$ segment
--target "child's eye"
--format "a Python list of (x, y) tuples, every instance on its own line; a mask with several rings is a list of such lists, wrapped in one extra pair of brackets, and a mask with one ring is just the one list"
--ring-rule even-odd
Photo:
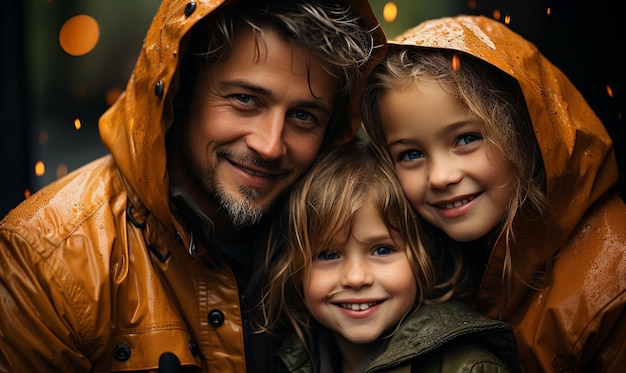
[(462, 146), (467, 145), (476, 141), (482, 140), (482, 136), (475, 134), (465, 134), (467, 135), (463, 135), (458, 138), (457, 144)]
[(399, 154), (399, 161), (411, 161), (424, 157), (423, 152), (417, 150), (411, 149), (413, 150), (408, 150), (403, 152)]
[(316, 260), (325, 260), (325, 261), (337, 259), (339, 258), (339, 254), (337, 252), (327, 251), (325, 252), (321, 252), (316, 258)]
[(382, 246), (381, 246), (374, 249), (373, 254), (379, 256), (384, 256), (389, 255), (395, 251), (393, 248)]

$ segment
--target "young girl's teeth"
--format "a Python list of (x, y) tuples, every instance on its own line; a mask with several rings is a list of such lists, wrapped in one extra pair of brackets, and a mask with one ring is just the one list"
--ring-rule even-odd
[(443, 208), (449, 209), (452, 208), (461, 206), (469, 202), (474, 198), (468, 198), (466, 199), (462, 199), (462, 200), (447, 204), (440, 206)]
[(344, 308), (354, 310), (354, 311), (365, 310), (376, 304), (375, 302), (369, 302), (371, 303), (353, 304), (342, 304), (341, 306)]

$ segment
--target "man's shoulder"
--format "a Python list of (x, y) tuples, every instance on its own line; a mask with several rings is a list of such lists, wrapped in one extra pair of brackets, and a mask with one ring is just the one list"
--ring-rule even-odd
[(113, 210), (118, 198), (126, 198), (121, 180), (110, 157), (106, 156), (89, 163), (44, 187), (25, 200), (6, 215), (0, 222), (1, 246), (12, 246), (14, 250), (26, 247), (44, 257), (50, 255), (49, 251), (62, 246), (64, 241), (96, 232), (98, 224), (102, 225), (107, 216), (114, 220)]

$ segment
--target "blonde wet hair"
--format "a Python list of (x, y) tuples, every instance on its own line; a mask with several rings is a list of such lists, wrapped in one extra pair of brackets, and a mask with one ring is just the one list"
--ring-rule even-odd
[(343, 246), (349, 238), (356, 215), (364, 203), (373, 203), (393, 237), (403, 240), (398, 245), (405, 248), (417, 285), (417, 295), (412, 312), (423, 302), (435, 302), (450, 298), (451, 292), (438, 286), (429, 251), (430, 245), (424, 245), (421, 240), (421, 230), (415, 211), (406, 199), (392, 168), (386, 163), (380, 162), (373, 150), (363, 141), (354, 140), (348, 144), (333, 148), (321, 154), (311, 170), (296, 184), (291, 192), (284, 215), (286, 232), (283, 236), (285, 247), (270, 266), (269, 278), (262, 302), (265, 313), (264, 330), (271, 330), (283, 315), (289, 326), (294, 329), (304, 343), (314, 323), (304, 304), (303, 287), (303, 277), (310, 267), (313, 260), (322, 251)]
[[(452, 50), (391, 45), (385, 60), (377, 66), (366, 81), (361, 108), (363, 121), (362, 128), (364, 135), (371, 143), (380, 157), (393, 166), (394, 161), (387, 149), (380, 112), (381, 97), (389, 91), (425, 81), (439, 83), (442, 88), (455, 97), (458, 101), (479, 124), (484, 137), (493, 150), (492, 154), (506, 159), (513, 170), (514, 193), (503, 216), (500, 226), (494, 230), (494, 236), (485, 238), (488, 246), (503, 238), (505, 247), (505, 253), (502, 280), (508, 286), (512, 277), (511, 252), (515, 238), (514, 229), (515, 217), (519, 214), (539, 215), (545, 207), (545, 173), (541, 156), (521, 89), (515, 79), (491, 65), (470, 55)], [(458, 253), (453, 277), (465, 273), (461, 268), (466, 265)], [(457, 277), (454, 281), (463, 282)], [(438, 235), (440, 242), (443, 235)], [(449, 240), (446, 246), (451, 246)], [(458, 63), (453, 63), (454, 58)]]

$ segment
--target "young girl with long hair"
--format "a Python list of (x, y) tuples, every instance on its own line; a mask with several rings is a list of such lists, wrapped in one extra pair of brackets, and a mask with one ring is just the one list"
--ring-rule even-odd
[[(529, 372), (621, 372), (626, 362), (626, 207), (615, 189), (618, 173), (612, 141), (603, 125), (573, 84), (530, 43), (498, 21), (480, 16), (459, 16), (427, 21), (389, 41), (389, 53), (367, 81), (362, 103), (364, 131), (380, 156), (393, 166), (405, 193), (438, 246), (452, 248), (460, 257), (456, 264), (470, 267), (475, 283), (462, 292), (468, 304), (488, 316), (511, 323), (516, 331), (523, 370)], [(455, 283), (454, 263), (447, 262), (448, 279)]]
[(440, 281), (434, 271), (429, 246), (422, 243), (418, 221), (390, 167), (379, 160), (372, 150), (362, 142), (355, 141), (323, 154), (308, 173), (292, 190), (286, 213), (286, 250), (280, 254), (272, 265), (265, 299), (268, 327), (274, 327), (278, 316), (285, 314), (295, 332), (285, 339), (279, 355), (287, 372), (459, 372), (462, 366), (468, 372), (514, 372), (519, 370), (515, 338), (510, 325), (484, 317), (455, 299), (454, 288)]

